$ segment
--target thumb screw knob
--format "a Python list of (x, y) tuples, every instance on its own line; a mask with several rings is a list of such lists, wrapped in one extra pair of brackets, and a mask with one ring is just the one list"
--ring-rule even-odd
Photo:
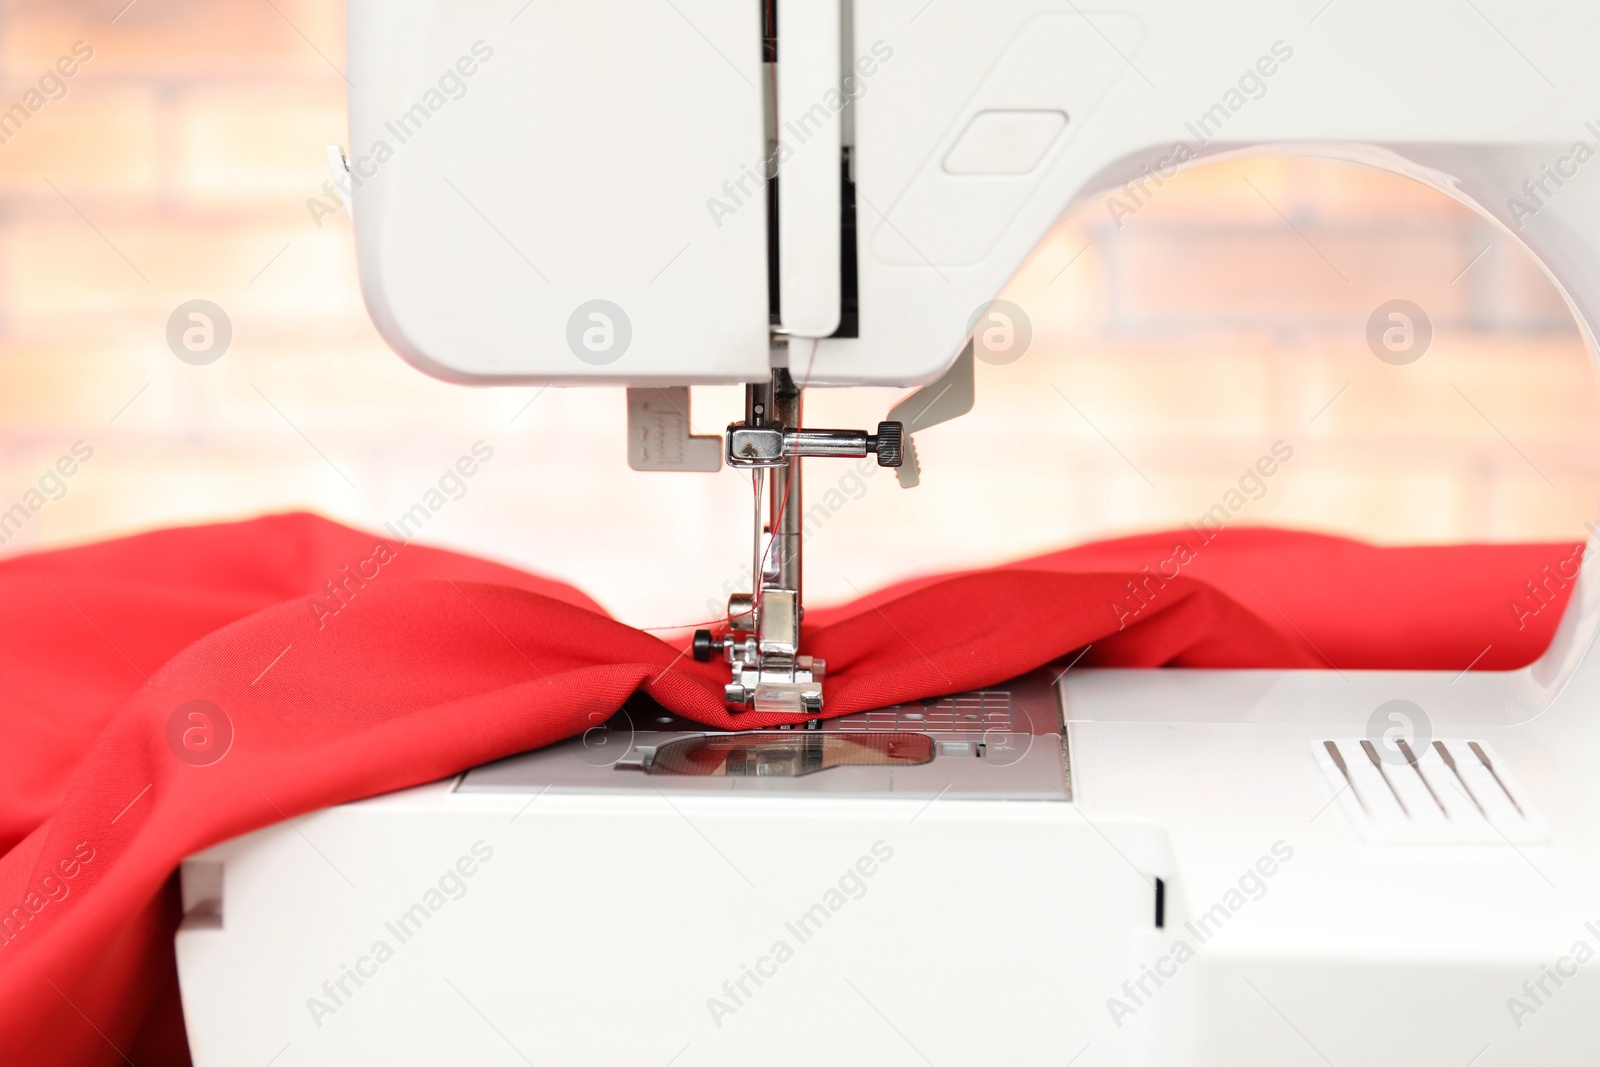
[(903, 425), (899, 422), (880, 422), (874, 441), (878, 464), (882, 467), (897, 468), (902, 465), (903, 453)]

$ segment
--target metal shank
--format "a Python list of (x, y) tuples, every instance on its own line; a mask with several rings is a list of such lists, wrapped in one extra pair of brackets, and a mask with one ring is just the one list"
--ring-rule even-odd
[[(728, 427), (726, 459), (731, 467), (751, 469), (756, 484), (752, 576), (756, 592), (734, 594), (728, 603), (728, 633), (720, 640), (723, 653), (733, 672), (724, 694), (730, 710), (814, 716), (821, 711), (825, 662), (800, 654), (803, 498), (800, 461), (805, 457), (861, 457), (875, 453), (880, 466), (899, 467), (903, 454), (903, 426), (898, 422), (880, 422), (876, 435), (858, 430), (801, 429), (801, 391), (785, 368), (776, 368), (769, 382), (747, 387), (746, 420)], [(717, 645), (708, 630), (696, 633), (694, 648), (697, 659), (708, 660)]]

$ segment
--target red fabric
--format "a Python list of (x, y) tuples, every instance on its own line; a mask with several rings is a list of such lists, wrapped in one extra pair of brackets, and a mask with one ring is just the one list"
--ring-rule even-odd
[[(605, 719), (636, 689), (710, 726), (748, 728), (772, 722), (751, 713), (732, 720), (719, 702), (725, 667), (696, 663), (675, 646), (614, 621), (571, 587), (447, 552), (392, 543), (304, 514), (169, 531), (0, 562), (0, 599), (11, 615), (0, 653), (4, 738), (0, 758), (0, 1041), (5, 1063), (186, 1065), (171, 949), (178, 908), (170, 875), (184, 855), (288, 816), (439, 778), (494, 758), (550, 743)], [(1501, 669), (1528, 664), (1548, 645), (1566, 601), (1579, 546), (1554, 544), (1382, 549), (1336, 538), (1263, 530), (1226, 531), (1208, 542), (1189, 529), (1086, 546), (990, 570), (913, 582), (810, 616), (806, 641), (829, 664), (828, 715), (999, 682), (1087, 647), (1083, 665), (1219, 667)], [(203, 766), (178, 758), (170, 722), (195, 700), (216, 704), (233, 737), (221, 758)]]

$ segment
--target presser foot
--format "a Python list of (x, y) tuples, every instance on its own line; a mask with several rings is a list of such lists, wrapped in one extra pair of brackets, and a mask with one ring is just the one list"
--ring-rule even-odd
[(695, 632), (692, 651), (696, 661), (709, 662), (719, 650), (732, 671), (732, 679), (724, 688), (725, 702), (730, 713), (755, 712), (812, 718), (820, 714), (823, 703), (823, 684), (826, 668), (825, 661), (812, 656), (763, 651), (754, 635), (730, 633), (717, 640), (708, 629)]
[(822, 688), (826, 662), (809, 656), (795, 657), (793, 670), (761, 669), (753, 666), (735, 667), (734, 680), (725, 686), (725, 700), (730, 712), (754, 711), (765, 714), (780, 714), (810, 717), (820, 714), (823, 702)]

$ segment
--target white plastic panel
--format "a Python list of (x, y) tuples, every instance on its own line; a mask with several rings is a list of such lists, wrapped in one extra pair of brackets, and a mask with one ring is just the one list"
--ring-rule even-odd
[[(1217, 4), (1130, 0), (1113, 9), (1065, 9), (1046, 0), (853, 0), (849, 66), (857, 82), (851, 121), (858, 232), (859, 338), (823, 338), (808, 365), (813, 384), (919, 385), (940, 376), (961, 349), (974, 313), (996, 296), (1065, 209), (1102, 201), (1186, 144), (1198, 159), (1231, 151), (1333, 154), (1409, 172), (1497, 214), (1544, 261), (1587, 323), (1600, 319), (1600, 214), (1593, 196), (1563, 195), (1517, 227), (1504, 206), (1529, 177), (1588, 133), (1600, 72), (1583, 50), (1600, 30), (1600, 9), (1576, 5), (1525, 26), (1514, 48), (1483, 19), (1446, 0), (1373, 8), (1334, 6), (1312, 24), (1303, 10), (1264, 0)], [(352, 152), (357, 166), (390, 121), (409, 108), (479, 39), (496, 52), (358, 191), (355, 205), (363, 281), (374, 316), (390, 342), (422, 367), (459, 380), (596, 381), (640, 386), (760, 379), (767, 368), (759, 5), (735, 0), (692, 0), (635, 8), (608, 0), (582, 5), (353, 0), (351, 7)], [(1069, 121), (1027, 173), (952, 173), (946, 162), (977, 114), (1003, 110), (1060, 111)], [(566, 333), (571, 314), (589, 300), (608, 300), (628, 313), (629, 350), (615, 362), (590, 365), (574, 355)], [(602, 348), (622, 325), (592, 310), (576, 325)], [(1565, 674), (1547, 670), (1536, 678), (1546, 698)]]
[[(1404, 761), (1395, 747), (1370, 741), (1371, 754), (1358, 737), (1315, 742), (1311, 752), (1328, 785), (1330, 801), (1336, 801), (1364, 841), (1376, 843), (1414, 844), (1439, 843), (1531, 843), (1545, 840), (1549, 832), (1505, 763), (1488, 743), (1469, 739), (1424, 740), (1412, 750), (1416, 763)], [(1329, 744), (1340, 753), (1335, 762)]]
[(778, 78), (778, 215), (780, 278), (780, 315), (784, 328), (797, 337), (826, 337), (839, 327), (841, 310), (840, 230), (841, 194), (840, 161), (843, 96), (840, 90), (841, 46), (839, 0), (779, 0), (777, 21), (779, 38)]
[[(1443, 0), (1362, 9), (1335, 5), (1323, 14), (1265, 0), (1197, 4), (1183, 0), (1128, 0), (1108, 8), (1033, 0), (854, 0), (853, 52), (877, 63), (853, 112), (853, 153), (859, 225), (859, 338), (829, 338), (818, 345), (811, 380), (831, 384), (923, 384), (939, 376), (961, 349), (975, 311), (996, 296), (1065, 209), (1087, 202), (1103, 213), (1104, 198), (1186, 144), (1197, 159), (1236, 148), (1256, 153), (1331, 154), (1413, 172), (1407, 161), (1423, 160), (1438, 172), (1423, 179), (1500, 212), (1528, 177), (1583, 137), (1600, 87), (1600, 68), (1584, 59), (1581, 43), (1600, 32), (1600, 9), (1571, 4), (1513, 39), (1537, 69), (1528, 65), (1485, 18)], [(951, 174), (942, 164), (976, 113), (1009, 108), (1063, 111), (1070, 120), (1035, 168), (1025, 174)], [(1519, 231), (1590, 318), (1600, 317), (1600, 245), (1590, 197), (1558, 198)], [(1203, 141), (1190, 129), (1208, 113), (1214, 119)], [(1480, 145), (1484, 156), (1475, 159), (1451, 146)], [(1509, 9), (1484, 9), (1504, 29)], [(1058, 47), (1032, 50), (1050, 37)], [(1094, 269), (1089, 256), (1074, 270)]]
[(945, 157), (942, 167), (949, 174), (1023, 175), (1035, 170), (1069, 121), (1066, 113), (1058, 110), (997, 109), (980, 112), (968, 124), (961, 137)]
[(359, 182), (352, 201), (363, 290), (372, 316), (389, 343), (420, 369), (452, 380), (648, 384), (759, 380), (767, 374), (768, 350), (759, 6), (737, 0), (679, 0), (666, 4), (447, 3), (442, 0), (350, 0), (350, 162)]
[[(939, 1064), (1061, 1067), (1066, 1037), (1114, 1053), (1123, 1039), (1104, 1009), (1104, 997), (1124, 978), (1130, 936), (1150, 924), (1153, 892), (1125, 858), (1158, 834), (1086, 821), (1066, 803), (887, 799), (867, 801), (642, 794), (586, 796), (453, 793), (442, 783), (311, 814), (211, 849), (201, 861), (224, 865), (224, 923), (187, 915), (175, 941), (190, 1046), (196, 1067), (257, 1067), (290, 1046), (277, 1067), (473, 1067), (665, 1065), (704, 1067), (880, 1067), (923, 1062), (905, 1046), (907, 1033)], [(759, 969), (765, 984), (727, 987)], [(319, 849), (360, 887), (353, 891)]]
[[(1108, 36), (1123, 54), (1136, 54), (1144, 34), (1138, 19), (1127, 14), (1101, 14), (1091, 28), (1078, 13), (1059, 12), (1036, 15), (1017, 28), (1013, 39), (950, 124), (935, 152), (927, 159), (885, 219), (872, 221), (870, 246), (874, 257), (887, 264), (957, 266), (977, 263), (984, 258), (1045, 175), (1037, 163), (1022, 173), (989, 172), (982, 178), (952, 172), (943, 162), (972, 136), (970, 124), (981, 119), (978, 134), (995, 120), (982, 117), (1005, 111), (1054, 111), (1084, 122), (1125, 68), (1106, 62)], [(1072, 125), (1065, 137), (1050, 137), (1045, 150), (1058, 151), (1071, 140)]]

